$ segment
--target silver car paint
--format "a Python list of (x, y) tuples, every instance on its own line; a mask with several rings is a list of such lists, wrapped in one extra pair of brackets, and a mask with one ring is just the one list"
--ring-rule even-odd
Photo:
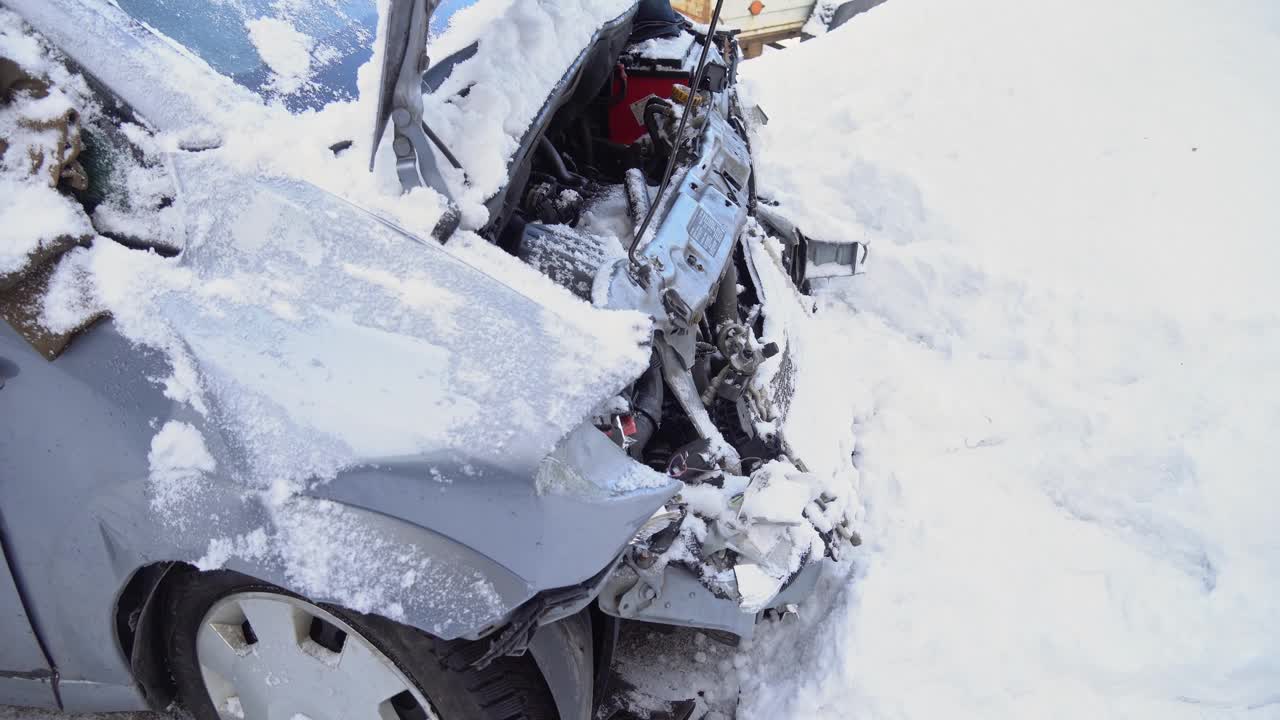
[[(0, 662), (0, 667), (19, 669), (8, 674), (0, 673), (0, 698), (13, 704), (42, 707), (54, 706), (53, 674), (43, 650), (31, 627), (30, 622), (17, 589), (8, 570), (8, 560), (0, 546), (0, 648), (4, 648), (4, 655)], [(12, 369), (6, 364), (0, 367), (0, 386)]]
[[(172, 372), (162, 354), (130, 343), (109, 320), (86, 331), (58, 360), (46, 362), (6, 325), (0, 326), (0, 357), (8, 370), (0, 394), (0, 531), (16, 588), (0, 584), (0, 608), (25, 611), (47, 654), (47, 662), (34, 652), (20, 622), (7, 622), (6, 632), (23, 641), (0, 646), (0, 690), (13, 683), (43, 686), (35, 692), (0, 696), (0, 701), (41, 704), (49, 670), (55, 668), (60, 704), (73, 711), (142, 709), (146, 703), (135, 686), (115, 632), (115, 604), (121, 589), (141, 566), (167, 560), (192, 560), (205, 554), (210, 540), (270, 526), (270, 515), (240, 481), (224, 476), (212, 477), (200, 501), (218, 513), (193, 513), (181, 531), (166, 524), (150, 507), (147, 454), (157, 427), (170, 418), (190, 422), (210, 437), (220, 468), (237, 466), (232, 443), (217, 440), (221, 431), (188, 408), (169, 399), (151, 379)], [(344, 504), (370, 528), (421, 549), (438, 562), (441, 584), (483, 577), (501, 601), (477, 614), (474, 598), (428, 593), (412, 597), (405, 607), (405, 621), (445, 637), (476, 634), (540, 590), (579, 582), (603, 570), (644, 520), (674, 491), (674, 484), (623, 495), (537, 492), (538, 450), (557, 429), (548, 425), (541, 435), (499, 454), (481, 444), (387, 461), (375, 459), (346, 471), (313, 493)], [(114, 8), (54, 0), (7, 0), (12, 7), (76, 56), (75, 40), (87, 30), (131, 43), (137, 54), (95, 69), (98, 79), (131, 103), (159, 109), (158, 123), (176, 128), (184, 122), (185, 108), (208, 105), (208, 100), (166, 100), (163, 86), (142, 98), (125, 77), (117, 84), (111, 73), (127, 73), (151, 51), (171, 56), (174, 52), (131, 26), (112, 23)], [(583, 444), (576, 456), (607, 461), (577, 472), (607, 487), (609, 472), (626, 473), (630, 461), (596, 433), (579, 432), (567, 442)], [(359, 212), (302, 183), (259, 189), (299, 204), (330, 203), (337, 212)], [(302, 593), (278, 561), (232, 560), (230, 567)], [(513, 319), (528, 318), (530, 337), (537, 337), (537, 304), (513, 291), (505, 291)], [(428, 470), (460, 471), (464, 464), (483, 469), (474, 482), (428, 486)], [(581, 702), (582, 690), (548, 676), (562, 709)], [(405, 238), (405, 252), (442, 263), (443, 250)], [(445, 261), (438, 272), (458, 272)]]

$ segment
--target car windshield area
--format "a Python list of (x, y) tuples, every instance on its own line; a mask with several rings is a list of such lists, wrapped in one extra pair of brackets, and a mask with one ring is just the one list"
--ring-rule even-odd
[[(371, 58), (379, 19), (375, 0), (114, 0), (124, 10), (145, 25), (180, 44), (209, 64), (212, 68), (270, 101), (280, 101), (291, 111), (318, 109), (333, 101), (356, 99), (358, 68)], [(431, 34), (437, 34), (447, 27), (450, 15), (477, 0), (445, 0), (431, 19)]]

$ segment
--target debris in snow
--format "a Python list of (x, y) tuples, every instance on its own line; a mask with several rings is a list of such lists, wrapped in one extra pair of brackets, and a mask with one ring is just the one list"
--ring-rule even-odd
[[(673, 502), (685, 510), (676, 541), (658, 554), (654, 568), (676, 563), (686, 566), (717, 596), (736, 599), (743, 612), (759, 612), (804, 566), (822, 561), (827, 549), (821, 534), (844, 522), (844, 515), (852, 490), (843, 485), (844, 499), (826, 494), (838, 484), (809, 473), (800, 472), (790, 462), (775, 460), (756, 470), (750, 478), (724, 473), (698, 484), (685, 485)], [(844, 540), (832, 538), (836, 545)]]

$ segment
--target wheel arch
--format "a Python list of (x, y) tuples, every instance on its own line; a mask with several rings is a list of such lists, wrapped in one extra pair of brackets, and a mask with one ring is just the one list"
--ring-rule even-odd
[[(119, 594), (113, 618), (118, 648), (128, 662), (133, 678), (149, 706), (155, 711), (163, 711), (175, 701), (176, 694), (165, 646), (168, 625), (165, 610), (168, 605), (167, 593), (170, 586), (186, 574), (200, 571), (191, 564), (177, 561), (157, 561), (141, 567), (129, 578)], [(596, 701), (595, 692), (601, 672), (607, 672), (608, 668), (597, 666), (608, 661), (608, 657), (598, 657), (589, 606), (574, 614), (539, 628), (530, 643), (528, 650), (550, 691), (561, 720), (589, 720)], [(297, 592), (287, 586), (265, 580), (290, 592)]]
[(174, 699), (173, 686), (163, 645), (164, 631), (163, 612), (165, 583), (177, 574), (194, 571), (195, 567), (185, 563), (170, 561), (159, 561), (140, 567), (131, 575), (119, 594), (114, 611), (113, 624), (118, 649), (127, 661), (134, 680), (148, 705), (159, 712), (169, 706)]

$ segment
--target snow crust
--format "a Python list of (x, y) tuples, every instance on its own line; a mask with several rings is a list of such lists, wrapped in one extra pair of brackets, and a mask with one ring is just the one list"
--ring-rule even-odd
[(871, 242), (870, 265), (851, 290), (823, 294), (817, 315), (789, 331), (802, 369), (785, 430), (814, 473), (852, 477), (865, 544), (850, 564), (825, 576), (795, 624), (768, 625), (734, 663), (743, 690), (740, 717), (984, 718), (1067, 717), (1181, 718), (1280, 717), (1280, 531), (1273, 447), (1280, 425), (1280, 318), (1273, 272), (1280, 255), (1280, 207), (1272, 197), (1280, 164), (1279, 13), (1273, 3), (1160, 1), (1058, 3), (994, 0), (959, 3), (894, 0), (819, 39), (743, 64), (751, 96), (771, 117), (753, 141), (761, 193), (777, 198), (809, 236)]

